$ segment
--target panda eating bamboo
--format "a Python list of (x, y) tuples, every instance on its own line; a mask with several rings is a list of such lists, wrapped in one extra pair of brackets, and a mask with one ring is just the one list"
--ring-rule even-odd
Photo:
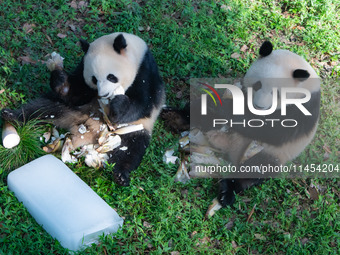
[[(9, 122), (18, 121), (23, 121), (33, 118), (39, 118), (51, 122), (59, 128), (67, 129), (71, 134), (71, 149), (75, 149), (81, 146), (98, 143), (102, 125), (108, 123), (113, 132), (119, 126), (138, 126), (137, 131), (120, 133), (121, 141), (121, 146), (106, 153), (108, 163), (115, 163), (113, 176), (117, 183), (124, 186), (130, 185), (130, 172), (138, 167), (148, 146), (154, 124), (160, 112), (165, 99), (165, 93), (164, 86), (155, 61), (145, 42), (137, 36), (126, 33), (113, 33), (99, 38), (91, 43), (81, 40), (81, 47), (85, 54), (82, 60), (73, 72), (69, 74), (59, 65), (49, 67), (52, 71), (50, 81), (51, 92), (44, 96), (34, 100), (16, 110), (4, 109), (1, 113), (2, 118)], [(85, 132), (78, 132), (83, 125)]]

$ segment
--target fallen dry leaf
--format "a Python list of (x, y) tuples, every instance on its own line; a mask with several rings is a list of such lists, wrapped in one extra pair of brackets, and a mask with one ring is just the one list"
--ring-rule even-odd
[(36, 25), (34, 24), (25, 23), (23, 26), (23, 29), (26, 34), (27, 34), (33, 31), (33, 27), (36, 27)]
[(222, 207), (217, 198), (214, 198), (205, 215), (205, 219), (206, 218), (212, 217), (215, 213), (217, 211), (222, 208)]
[(318, 200), (319, 196), (317, 189), (314, 187), (310, 187), (308, 188), (308, 192), (309, 194), (311, 199), (315, 201), (316, 200)]
[(256, 207), (256, 203), (255, 203), (247, 219), (247, 222), (249, 222), (253, 214)]
[(255, 238), (259, 240), (266, 240), (266, 239), (263, 235), (259, 234), (254, 234)]
[(60, 33), (58, 33), (57, 36), (62, 39), (67, 37), (67, 35)]
[(328, 145), (324, 144), (323, 147), (323, 148), (327, 153), (331, 154), (332, 153), (330, 147)]
[(77, 2), (74, 0), (70, 3), (71, 8), (77, 9), (78, 7)]
[(76, 29), (75, 25), (71, 24), (70, 23), (69, 27), (71, 30), (71, 31), (75, 32), (76, 30)]
[(305, 28), (301, 26), (297, 25), (297, 26), (292, 27), (292, 29), (304, 30)]
[(190, 235), (191, 239), (192, 238), (197, 234), (197, 231), (193, 231)]
[(239, 59), (241, 55), (239, 53), (235, 52), (236, 53), (231, 54), (231, 58), (238, 59)]
[(78, 4), (78, 8), (86, 8), (88, 5), (89, 4), (85, 1), (80, 1)]
[(302, 245), (306, 244), (309, 240), (309, 239), (305, 237), (300, 240), (300, 241)]
[(230, 11), (231, 9), (231, 7), (224, 4), (221, 5), (221, 9), (222, 9), (226, 11)]
[(180, 252), (176, 251), (173, 251), (169, 254), (174, 255), (180, 255)]
[(32, 60), (31, 57), (27, 56), (21, 56), (17, 59), (23, 63), (21, 64), (36, 64), (36, 61)]
[(45, 33), (46, 37), (52, 46), (53, 44), (54, 46), (52, 39), (46, 34)]
[(197, 239), (200, 241), (196, 243), (196, 246), (199, 246), (203, 244), (204, 245), (210, 242), (211, 241), (209, 237), (206, 236), (202, 238)]
[(234, 221), (232, 220), (230, 220), (225, 226), (226, 229), (231, 230), (232, 229), (234, 225)]
[(151, 227), (151, 224), (146, 221), (144, 221), (143, 224), (144, 227), (149, 228)]
[(240, 50), (240, 51), (245, 52), (247, 51), (248, 47), (245, 45), (243, 45)]

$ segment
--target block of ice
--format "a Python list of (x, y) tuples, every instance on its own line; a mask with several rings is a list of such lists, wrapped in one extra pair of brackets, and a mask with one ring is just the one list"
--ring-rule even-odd
[(46, 155), (35, 160), (15, 170), (8, 175), (8, 187), (23, 204), (35, 219), (50, 235), (58, 240), (62, 246), (74, 251), (81, 249), (97, 241), (100, 235), (104, 234), (115, 233), (123, 223), (123, 219), (101, 198), (60, 160), (51, 155)]

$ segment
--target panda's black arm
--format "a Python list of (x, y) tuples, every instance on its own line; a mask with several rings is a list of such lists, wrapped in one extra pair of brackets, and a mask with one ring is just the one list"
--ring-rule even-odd
[(97, 92), (86, 85), (85, 81), (83, 77), (83, 73), (84, 65), (82, 59), (76, 68), (72, 73), (68, 74), (62, 69), (56, 69), (51, 72), (50, 82), (50, 86), (53, 92), (50, 94), (50, 98), (58, 100), (63, 102), (71, 106), (77, 106), (85, 104), (89, 102), (96, 96), (97, 96)]
[(164, 98), (164, 88), (162, 80), (159, 74), (157, 65), (150, 51), (148, 50), (145, 55), (138, 72), (132, 85), (128, 89), (124, 95), (116, 95), (110, 102), (110, 120), (114, 123), (128, 123), (144, 118), (150, 117), (155, 108), (159, 109), (160, 108)]
[(137, 120), (143, 117), (145, 114), (144, 108), (143, 104), (139, 103), (134, 100), (131, 100), (128, 96), (124, 95), (116, 95), (110, 102), (110, 112), (109, 117), (111, 122), (117, 124), (129, 123)]
[[(309, 116), (304, 115), (295, 105), (288, 105), (286, 117), (281, 115), (281, 110), (276, 110), (273, 114), (262, 116), (256, 115), (250, 112), (247, 106), (245, 106), (245, 115), (232, 115), (232, 100), (227, 101), (228, 107), (228, 111), (226, 111), (227, 118), (228, 120), (232, 119), (233, 123), (242, 123), (245, 119), (245, 128), (243, 124), (236, 124), (232, 126), (232, 129), (249, 138), (271, 144), (275, 145), (279, 145), (289, 141), (292, 141), (304, 135), (308, 135), (314, 128), (319, 118), (320, 100), (320, 91), (312, 93), (310, 101), (302, 105), (313, 115)], [(294, 127), (284, 127), (281, 122), (289, 119), (296, 120), (298, 124)], [(261, 121), (265, 124), (261, 127), (249, 127), (247, 123), (251, 119), (261, 120), (259, 121), (255, 121), (250, 125), (260, 125)], [(295, 122), (288, 121), (283, 125), (289, 126), (293, 126)], [(269, 121), (274, 120), (276, 121)]]

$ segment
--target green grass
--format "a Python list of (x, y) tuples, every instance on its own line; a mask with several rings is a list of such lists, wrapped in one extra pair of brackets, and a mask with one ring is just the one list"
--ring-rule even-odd
[[(70, 1), (36, 1), (17, 1), (1, 0), (0, 8), (0, 109), (6, 107), (16, 108), (20, 104), (45, 92), (48, 88), (48, 70), (41, 61), (47, 59), (46, 55), (57, 50), (65, 59), (65, 70), (72, 70), (82, 55), (80, 47), (75, 46), (80, 36), (91, 41), (102, 35), (116, 31), (124, 31), (137, 34), (147, 42), (155, 57), (166, 85), (168, 104), (184, 106), (189, 94), (189, 79), (203, 77), (223, 77), (243, 75), (256, 56), (261, 42), (268, 39), (274, 43), (275, 47), (289, 49), (305, 57), (324, 80), (322, 87), (322, 115), (316, 137), (313, 142), (294, 162), (298, 164), (317, 163), (339, 163), (340, 133), (338, 126), (340, 117), (339, 54), (340, 50), (339, 15), (340, 1), (269, 1), (265, 0), (245, 1), (120, 1), (96, 0), (78, 8), (73, 8)], [(80, 163), (71, 168), (125, 219), (123, 227), (117, 234), (102, 238), (99, 244), (86, 249), (82, 254), (140, 254), (147, 253), (156, 254), (178, 252), (182, 253), (245, 254), (340, 254), (339, 179), (285, 180), (271, 180), (238, 196), (234, 207), (225, 208), (209, 219), (203, 218), (211, 201), (216, 195), (214, 180), (193, 180), (184, 185), (173, 181), (178, 166), (164, 164), (161, 159), (166, 149), (178, 146), (178, 137), (165, 129), (160, 120), (155, 129), (152, 142), (140, 167), (132, 175), (132, 181), (130, 187), (119, 187), (111, 181), (110, 172), (91, 169)], [(1, 168), (0, 175), (0, 254), (64, 254), (68, 253), (39, 226), (8, 189), (6, 182), (8, 169)], [(312, 184), (318, 187), (318, 198), (314, 201), (310, 194)], [(240, 58), (231, 58), (232, 53), (240, 53)], [(247, 217), (255, 206), (254, 212), (248, 223)], [(249, 47), (245, 52), (241, 51), (243, 45)]]
[(45, 153), (42, 149), (42, 144), (40, 141), (40, 137), (42, 133), (44, 128), (40, 125), (38, 120), (30, 120), (22, 124), (16, 123), (13, 125), (17, 131), (20, 138), (20, 143), (13, 148), (7, 149), (0, 145), (0, 174), (4, 171), (9, 172), (7, 171), (13, 170), (31, 161), (36, 158), (45, 154)]

